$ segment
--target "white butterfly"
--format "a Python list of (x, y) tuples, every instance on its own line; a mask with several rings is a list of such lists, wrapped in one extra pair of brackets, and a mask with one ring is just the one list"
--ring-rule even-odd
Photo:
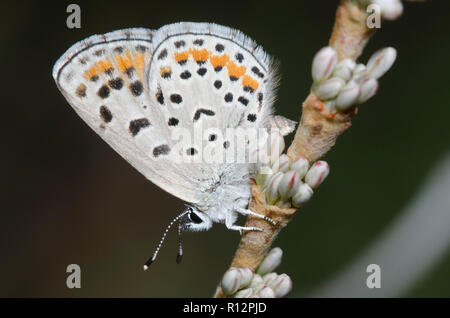
[[(198, 124), (207, 129), (217, 129), (224, 137), (226, 128), (246, 127), (261, 128), (275, 126), (280, 128), (284, 134), (291, 132), (295, 123), (279, 116), (272, 116), (275, 84), (275, 72), (271, 58), (253, 41), (239, 31), (226, 27), (208, 23), (177, 23), (165, 26), (156, 31), (139, 28), (121, 30), (101, 35), (94, 35), (72, 46), (54, 65), (53, 76), (59, 89), (82, 119), (114, 149), (148, 179), (166, 191), (189, 203), (187, 209), (173, 220), (167, 229), (154, 255), (147, 265), (153, 261), (168, 230), (173, 223), (179, 221), (179, 231), (196, 231), (209, 229), (213, 222), (224, 223), (230, 230), (259, 230), (255, 228), (235, 225), (238, 214), (251, 215), (271, 220), (246, 209), (251, 195), (251, 170), (249, 164), (196, 162), (186, 163), (173, 160), (180, 152), (175, 150), (176, 142), (172, 137), (174, 129), (183, 128), (191, 133)], [(186, 155), (196, 157), (201, 149), (209, 144), (226, 152), (229, 145), (229, 140), (220, 140), (213, 132), (206, 141), (194, 139), (189, 147), (181, 149)]]

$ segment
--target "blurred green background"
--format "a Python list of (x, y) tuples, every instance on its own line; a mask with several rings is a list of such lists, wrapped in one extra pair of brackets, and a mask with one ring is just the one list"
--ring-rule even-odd
[[(148, 272), (142, 272), (142, 264), (151, 255), (167, 223), (183, 209), (183, 202), (171, 196), (149, 182), (103, 142), (74, 112), (57, 89), (51, 75), (52, 64), (74, 43), (90, 35), (128, 27), (158, 28), (166, 24), (180, 21), (213, 22), (239, 29), (254, 39), (281, 62), (282, 79), (276, 104), (277, 113), (298, 121), (301, 103), (307, 95), (311, 84), (310, 65), (316, 51), (326, 45), (332, 28), (337, 1), (130, 1), (107, 1), (77, 2), (82, 8), (82, 29), (67, 29), (66, 24), (68, 2), (33, 2), (17, 1), (4, 4), (0, 21), (4, 40), (0, 44), (3, 146), (1, 152), (2, 208), (0, 214), (0, 297), (208, 297), (212, 295), (238, 244), (239, 235), (216, 224), (210, 232), (184, 234), (185, 258), (180, 266), (175, 263), (177, 235), (171, 233), (156, 262)], [(278, 237), (276, 244), (284, 249), (283, 263), (277, 271), (289, 273), (295, 283), (291, 297), (306, 297), (348, 265), (394, 220), (415, 195), (434, 165), (450, 151), (449, 105), (450, 7), (448, 1), (430, 1), (426, 3), (405, 3), (404, 15), (397, 22), (383, 22), (381, 30), (374, 35), (361, 58), (363, 62), (378, 48), (392, 46), (398, 50), (398, 58), (392, 69), (381, 79), (379, 93), (361, 108), (351, 127), (338, 141), (337, 145), (325, 158), (331, 166), (331, 173), (312, 200)], [(450, 297), (450, 248), (442, 256), (412, 287), (399, 296), (422, 297)], [(66, 267), (74, 262), (82, 268), (82, 289), (66, 288)], [(418, 230), (416, 235), (432, 235)]]

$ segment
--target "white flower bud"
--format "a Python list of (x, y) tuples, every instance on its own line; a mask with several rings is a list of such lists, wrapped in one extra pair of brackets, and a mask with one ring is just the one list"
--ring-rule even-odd
[(377, 79), (373, 78), (368, 78), (364, 80), (363, 80), (361, 84), (360, 83), (361, 92), (358, 100), (358, 104), (361, 104), (365, 102), (375, 95), (378, 89), (378, 83)]
[(269, 135), (270, 145), (270, 161), (273, 162), (277, 159), (278, 159), (284, 150), (285, 146), (285, 144), (283, 136), (278, 132), (271, 132), (270, 137)]
[(360, 93), (360, 87), (355, 81), (351, 80), (345, 86), (341, 91), (337, 97), (335, 106), (338, 110), (342, 111), (346, 110), (357, 103)]
[(345, 81), (347, 81), (351, 79), (353, 75), (353, 72), (356, 66), (356, 63), (351, 59), (342, 59), (336, 66), (333, 73), (333, 77), (337, 77), (342, 79)]
[(282, 249), (278, 247), (274, 247), (268, 254), (264, 259), (259, 266), (257, 270), (257, 273), (261, 275), (265, 275), (267, 273), (271, 272), (277, 267), (278, 267), (281, 262), (282, 257), (283, 253)]
[(367, 64), (367, 76), (377, 79), (384, 75), (388, 71), (395, 61), (397, 55), (397, 51), (392, 47), (388, 47), (380, 50), (374, 53), (369, 60)]
[(357, 64), (354, 70), (352, 78), (354, 80), (357, 82), (358, 82), (363, 78), (366, 76), (366, 66), (363, 64)]
[(252, 280), (254, 275), (254, 271), (251, 268), (247, 267), (238, 267), (239, 273), (240, 271), (241, 277), (239, 286), (238, 290), (239, 289), (249, 286)]
[(265, 286), (259, 291), (258, 296), (261, 298), (275, 298), (275, 293), (270, 287), (266, 286)]
[(292, 281), (289, 276), (285, 274), (281, 274), (275, 279), (271, 281), (268, 285), (275, 292), (275, 296), (278, 297), (283, 297), (291, 291), (292, 287)]
[(327, 108), (330, 113), (334, 113), (336, 112), (336, 108), (335, 107), (336, 103), (335, 99), (331, 100), (325, 101), (323, 103)]
[(259, 286), (263, 284), (264, 284), (263, 279), (260, 274), (255, 274), (253, 277), (252, 281), (250, 285), (251, 288), (254, 288)]
[(270, 273), (269, 273), (263, 276), (263, 282), (266, 286), (267, 285), (272, 281), (274, 280), (279, 276), (276, 273), (272, 272)]
[(288, 156), (286, 154), (282, 154), (273, 163), (271, 167), (273, 172), (277, 172), (279, 171), (284, 172), (289, 170), (290, 164), (290, 160)]
[(294, 193), (294, 190), (299, 187), (298, 186), (301, 182), (300, 178), (297, 172), (292, 170), (288, 170), (284, 175), (279, 185), (278, 189), (281, 199), (284, 200), (287, 198), (292, 197)]
[(325, 179), (328, 175), (330, 170), (328, 165), (327, 162), (323, 161), (317, 161), (309, 170), (305, 178), (306, 183), (312, 188), (314, 189), (318, 187)]
[(323, 82), (316, 87), (315, 87), (314, 91), (317, 96), (318, 97), (322, 100), (326, 100), (331, 99), (337, 96), (337, 95), (340, 91), (345, 85), (345, 81), (341, 78), (337, 77), (333, 77)]
[(300, 178), (303, 178), (306, 174), (308, 170), (309, 166), (309, 163), (307, 159), (303, 157), (299, 157), (299, 158), (292, 162), (290, 168), (292, 170), (296, 171), (299, 175)]
[(252, 296), (254, 292), (252, 288), (248, 288), (239, 291), (233, 296), (236, 298), (250, 298)]
[(235, 293), (239, 290), (249, 285), (253, 277), (254, 273), (250, 268), (246, 267), (238, 267), (240, 268), (231, 267), (225, 274), (222, 279), (221, 285), (223, 292), (227, 295), (231, 295)]
[(279, 196), (278, 190), (279, 184), (284, 174), (281, 172), (277, 172), (271, 179), (269, 184), (266, 190), (266, 197), (267, 203), (272, 204), (276, 202)]
[(239, 270), (237, 268), (231, 267), (225, 274), (222, 279), (221, 286), (224, 293), (224, 294), (229, 295), (233, 294), (238, 290), (241, 283), (241, 274)]
[(380, 6), (381, 15), (383, 19), (390, 20), (395, 20), (402, 15), (403, 11), (403, 6), (400, 0), (374, 0), (371, 2)]
[(294, 207), (300, 207), (305, 203), (310, 200), (313, 194), (313, 190), (311, 188), (308, 184), (301, 184), (298, 188), (295, 194), (292, 198), (292, 203)]
[(313, 60), (312, 67), (312, 77), (314, 82), (320, 82), (328, 78), (332, 73), (337, 63), (337, 53), (333, 48), (329, 47), (325, 47), (317, 52)]

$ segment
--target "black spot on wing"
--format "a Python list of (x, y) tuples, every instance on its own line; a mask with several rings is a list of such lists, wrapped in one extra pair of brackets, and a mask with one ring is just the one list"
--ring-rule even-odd
[(114, 89), (116, 90), (120, 90), (123, 86), (123, 82), (122, 78), (118, 77), (118, 78), (113, 79), (109, 81), (109, 86)]
[(248, 99), (242, 96), (241, 95), (238, 99), (239, 102), (245, 106), (247, 106), (249, 101)]
[(253, 68), (251, 69), (253, 73), (257, 75), (258, 77), (263, 78), (264, 78), (264, 74), (260, 71), (258, 67), (254, 66), (255, 67), (251, 67)]
[(142, 94), (143, 90), (143, 86), (141, 82), (139, 81), (135, 81), (134, 83), (130, 84), (130, 89), (131, 93), (135, 96), (138, 96)]
[(197, 71), (197, 73), (201, 76), (203, 76), (207, 71), (207, 69), (205, 68), (199, 68)]
[(247, 120), (251, 122), (255, 122), (257, 118), (255, 114), (250, 114), (247, 116)]
[(217, 52), (223, 52), (225, 48), (224, 45), (223, 45), (219, 43), (219, 44), (216, 45), (215, 48)]
[(77, 87), (76, 91), (76, 95), (81, 98), (84, 97), (86, 97), (86, 89), (87, 89), (86, 85), (82, 84), (81, 84)]
[(220, 89), (222, 86), (222, 82), (220, 80), (216, 80), (214, 83), (214, 87), (217, 89)]
[(141, 118), (139, 119), (138, 119), (130, 121), (129, 128), (129, 130), (133, 137), (137, 135), (140, 131), (142, 129), (150, 126), (150, 123), (148, 119), (146, 118)]
[(171, 126), (177, 126), (179, 122), (179, 120), (177, 118), (173, 117), (171, 117), (168, 121), (168, 125)]
[(185, 71), (180, 74), (180, 78), (185, 79), (189, 79), (191, 77), (191, 73), (190, 72), (186, 70), (187, 71)]
[(113, 117), (112, 113), (111, 112), (106, 106), (102, 105), (99, 110), (100, 116), (105, 123), (108, 123), (112, 121)]
[(166, 155), (170, 152), (170, 148), (167, 144), (163, 144), (153, 148), (153, 155), (154, 157), (158, 157), (162, 155)]
[(181, 47), (184, 47), (185, 45), (185, 41), (183, 40), (179, 40), (181, 41), (176, 41), (174, 44), (177, 49)]
[(155, 96), (158, 102), (162, 105), (164, 105), (164, 96), (162, 91), (161, 88), (158, 88), (157, 92)]
[(206, 115), (207, 116), (214, 116), (215, 114), (215, 112), (211, 110), (207, 109), (199, 108), (194, 115), (193, 120), (194, 122), (198, 121), (198, 120), (202, 114)]
[(230, 91), (229, 93), (227, 93), (224, 97), (225, 102), (229, 103), (233, 101), (233, 95)]
[(197, 39), (193, 41), (193, 44), (198, 46), (202, 46), (204, 42), (204, 40), (202, 39)]
[(161, 60), (167, 57), (168, 53), (167, 54), (167, 49), (163, 49), (158, 55), (157, 59), (160, 60)]
[(104, 99), (107, 98), (110, 94), (110, 90), (108, 86), (107, 85), (103, 85), (103, 87), (102, 85), (98, 91), (97, 90), (97, 94), (100, 98)]
[(178, 104), (180, 104), (182, 101), (182, 96), (178, 94), (171, 94), (170, 97), (171, 102)]

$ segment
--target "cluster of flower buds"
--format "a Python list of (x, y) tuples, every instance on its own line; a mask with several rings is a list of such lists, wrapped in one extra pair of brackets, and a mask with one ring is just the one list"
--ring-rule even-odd
[(311, 199), (313, 193), (313, 189), (317, 188), (325, 179), (329, 173), (329, 165), (324, 161), (317, 161), (310, 167), (308, 159), (301, 157), (292, 162), (287, 155), (283, 153), (285, 146), (283, 135), (276, 131), (271, 131), (264, 145), (260, 145), (257, 149), (252, 152), (252, 156), (259, 156), (258, 160), (256, 178), (255, 176), (256, 183), (260, 186), (268, 204), (272, 205), (276, 205), (282, 208), (299, 207)]
[(281, 262), (283, 251), (277, 247), (272, 249), (261, 263), (255, 273), (252, 269), (245, 267), (237, 268), (233, 267), (228, 270), (223, 277), (221, 284), (222, 290), (227, 297), (244, 298), (276, 298), (283, 297), (291, 291), (292, 287), (292, 281), (288, 275), (284, 274), (279, 275), (273, 271)]
[(371, 4), (379, 5), (381, 17), (386, 20), (395, 20), (401, 16), (403, 12), (403, 6), (400, 0), (360, 0), (360, 2), (363, 6), (367, 6)]
[(263, 189), (266, 198), (266, 202), (271, 205), (276, 205), (282, 208), (299, 207), (311, 199), (313, 193), (313, 189), (317, 188), (322, 183), (329, 173), (329, 165), (324, 161), (317, 161), (310, 167), (307, 159), (301, 157), (291, 163), (287, 155), (281, 154), (270, 166), (272, 174), (266, 174), (260, 185)]
[(373, 54), (366, 65), (362, 64), (357, 64), (351, 59), (345, 59), (338, 61), (337, 53), (332, 47), (323, 47), (316, 55), (313, 60), (312, 69), (312, 76), (314, 83), (312, 89), (318, 98), (324, 102), (330, 112), (344, 112), (357, 105), (365, 102), (369, 99), (374, 96), (378, 88), (378, 79), (387, 72), (394, 62), (397, 54), (394, 48), (388, 47), (380, 50)]

